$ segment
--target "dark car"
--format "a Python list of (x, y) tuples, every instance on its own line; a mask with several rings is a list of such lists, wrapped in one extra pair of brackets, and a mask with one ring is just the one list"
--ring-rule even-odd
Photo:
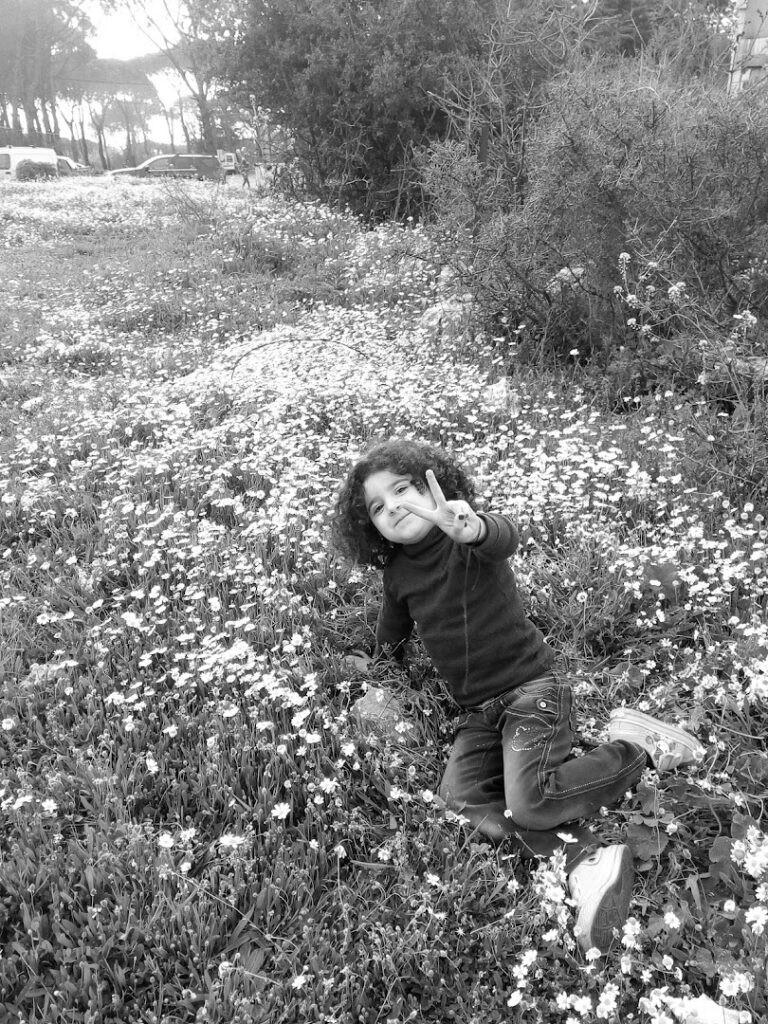
[(223, 172), (217, 157), (209, 155), (189, 154), (168, 154), (149, 158), (137, 167), (120, 169), (109, 172), (113, 176), (130, 176), (150, 178), (170, 177), (175, 178), (223, 180)]

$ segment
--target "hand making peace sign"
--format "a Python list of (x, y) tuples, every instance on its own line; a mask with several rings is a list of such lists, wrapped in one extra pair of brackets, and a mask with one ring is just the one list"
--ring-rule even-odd
[(404, 500), (400, 502), (400, 507), (436, 525), (455, 542), (468, 544), (477, 542), (485, 536), (486, 526), (466, 501), (460, 500), (447, 501), (433, 471), (427, 469), (426, 482), (436, 507), (431, 509)]

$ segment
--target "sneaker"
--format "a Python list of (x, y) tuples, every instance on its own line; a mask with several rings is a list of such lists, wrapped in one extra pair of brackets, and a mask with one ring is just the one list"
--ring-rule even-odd
[(624, 707), (612, 710), (608, 725), (608, 737), (612, 741), (621, 739), (632, 742), (642, 747), (647, 753), (655, 768), (660, 771), (668, 771), (685, 764), (698, 763), (704, 756), (705, 750), (694, 737), (679, 727), (665, 723), (639, 711)]
[(631, 850), (625, 845), (612, 845), (598, 848), (573, 868), (568, 877), (570, 892), (576, 907), (575, 933), (577, 941), (584, 952), (596, 947), (602, 953), (607, 953), (619, 937), (628, 915), (634, 880), (634, 873)]

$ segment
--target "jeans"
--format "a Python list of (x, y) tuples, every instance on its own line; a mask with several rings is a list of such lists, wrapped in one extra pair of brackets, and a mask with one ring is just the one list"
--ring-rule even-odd
[[(564, 846), (568, 872), (600, 842), (591, 830), (575, 821), (592, 815), (601, 807), (615, 804), (638, 779), (648, 762), (642, 747), (624, 740), (605, 743), (580, 756), (572, 756), (571, 687), (552, 675), (523, 684), (476, 708), (465, 710), (457, 721), (453, 746), (438, 794), (447, 808), (463, 815), (479, 833), (494, 841), (509, 839), (524, 857), (548, 856)], [(557, 833), (572, 835), (575, 842), (565, 842)]]

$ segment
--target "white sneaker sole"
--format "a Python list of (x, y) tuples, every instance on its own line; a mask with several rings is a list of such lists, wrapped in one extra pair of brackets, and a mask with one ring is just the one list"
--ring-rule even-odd
[(631, 850), (625, 845), (601, 848), (600, 857), (610, 857), (610, 863), (606, 865), (606, 876), (601, 889), (592, 894), (592, 898), (579, 907), (575, 925), (578, 942), (584, 952), (596, 947), (602, 954), (608, 952), (620, 939), (623, 927), (628, 917), (635, 877)]
[(647, 749), (657, 769), (666, 770), (682, 765), (700, 762), (704, 756), (705, 750), (696, 739), (681, 728), (661, 721), (635, 709), (621, 707), (613, 710), (609, 716), (608, 735), (610, 740), (620, 739), (639, 744)]

